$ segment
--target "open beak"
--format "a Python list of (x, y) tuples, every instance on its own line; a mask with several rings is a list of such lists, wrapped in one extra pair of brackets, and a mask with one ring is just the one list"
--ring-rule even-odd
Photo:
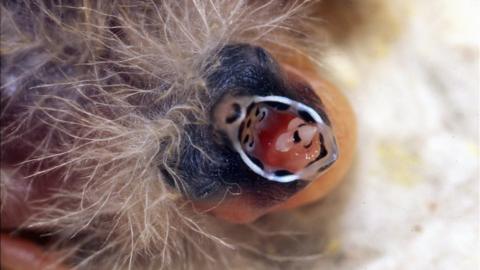
[(245, 96), (241, 97), (232, 97), (224, 99), (216, 113), (217, 123), (221, 123), (219, 128), (224, 129), (233, 147), (241, 157), (243, 161), (252, 171), (268, 180), (283, 183), (291, 182), (297, 180), (311, 181), (315, 179), (330, 166), (334, 163), (338, 156), (338, 150), (332, 130), (325, 119), (312, 108), (304, 104), (286, 97), (278, 96)]

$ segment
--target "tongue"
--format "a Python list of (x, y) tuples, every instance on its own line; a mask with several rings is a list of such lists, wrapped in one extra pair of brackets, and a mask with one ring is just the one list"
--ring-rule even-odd
[(309, 125), (305, 125), (298, 127), (296, 126), (290, 129), (291, 123), (295, 121), (300, 118), (296, 118), (291, 120), (289, 124), (289, 130), (279, 135), (276, 140), (275, 146), (275, 150), (282, 152), (287, 152), (291, 150), (296, 144), (300, 144), (304, 146), (309, 146), (313, 138), (316, 134), (319, 129), (315, 126)]
[(285, 132), (278, 136), (275, 143), (275, 150), (281, 152), (288, 152), (294, 145), (293, 135), (292, 132)]
[(314, 137), (318, 132), (318, 128), (315, 126), (310, 125), (306, 125), (304, 126), (303, 126), (298, 129), (299, 135), (304, 146), (305, 146), (309, 145), (312, 141)]
[(263, 164), (273, 170), (287, 170), (293, 173), (301, 170), (317, 157), (320, 151), (320, 143), (318, 137), (318, 129), (316, 125), (307, 124), (295, 115), (289, 112), (280, 112), (271, 108), (265, 120), (255, 127), (254, 133), (259, 140), (252, 152), (255, 157), (262, 161)]

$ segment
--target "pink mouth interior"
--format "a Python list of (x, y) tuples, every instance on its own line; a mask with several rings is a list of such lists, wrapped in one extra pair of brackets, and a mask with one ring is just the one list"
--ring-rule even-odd
[(257, 119), (250, 127), (250, 134), (254, 136), (255, 144), (247, 152), (262, 162), (263, 166), (272, 171), (279, 170), (286, 170), (293, 173), (300, 171), (317, 158), (320, 152), (321, 147), (318, 128), (315, 124), (307, 123), (292, 112), (286, 111), (280, 111), (270, 107), (258, 105), (267, 110), (266, 116), (262, 119)]

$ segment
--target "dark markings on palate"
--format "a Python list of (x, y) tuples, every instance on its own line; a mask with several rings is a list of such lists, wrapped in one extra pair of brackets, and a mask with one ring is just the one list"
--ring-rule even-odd
[(250, 137), (248, 134), (244, 137), (243, 142), (243, 144), (246, 144), (248, 141)]
[(247, 108), (246, 111), (246, 115), (249, 115), (252, 110), (255, 106), (255, 103), (252, 102)]
[(241, 141), (241, 138), (243, 134), (244, 129), (244, 125), (245, 125), (243, 121), (240, 125), (238, 133), (238, 141)]
[(258, 106), (257, 105), (255, 112), (255, 113), (256, 118), (259, 114), (260, 110)]
[(284, 176), (293, 175), (293, 173), (287, 170), (278, 170), (274, 172), (275, 176), (279, 176), (280, 177)]
[(258, 120), (259, 122), (263, 120), (265, 118), (266, 114), (265, 110), (264, 112), (263, 110), (262, 112), (259, 119)]
[(315, 121), (311, 115), (307, 112), (302, 110), (300, 110), (299, 109), (298, 114), (305, 122), (314, 123)]
[(246, 128), (250, 128), (251, 122), (252, 122), (250, 118), (249, 118), (246, 125)]
[(300, 138), (298, 130), (296, 130), (293, 135), (294, 143), (296, 144), (300, 142), (301, 140), (301, 138)]
[(308, 148), (312, 146), (313, 142), (313, 141), (314, 140), (310, 141), (310, 143), (306, 145), (304, 145), (304, 148)]
[(324, 157), (328, 154), (328, 150), (327, 152), (324, 142), (324, 139), (323, 134), (319, 134), (320, 138), (321, 146), (321, 150), (319, 156), (320, 159)]
[(290, 105), (278, 102), (272, 101), (266, 101), (268, 102), (264, 102), (268, 105), (276, 109), (281, 111), (288, 110), (290, 107)]
[(316, 159), (307, 164), (306, 168), (307, 167), (311, 165), (326, 156), (328, 153), (324, 144), (324, 141), (323, 134), (320, 133), (319, 135), (319, 139), (321, 147), (320, 153), (319, 154)]

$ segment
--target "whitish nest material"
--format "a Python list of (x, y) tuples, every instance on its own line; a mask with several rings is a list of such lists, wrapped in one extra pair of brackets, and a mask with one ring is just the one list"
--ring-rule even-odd
[[(28, 93), (32, 100), (24, 101), (28, 108), (16, 108), (14, 104), (7, 104), (1, 111), (14, 110), (18, 112), (13, 119), (1, 120), (2, 147), (23, 137), (39, 143), (25, 146), (32, 153), (18, 169), (2, 168), (2, 202), (15, 195), (15, 179), (23, 177), (31, 183), (53, 177), (59, 179), (54, 197), (45, 202), (30, 202), (36, 214), (25, 223), (24, 228), (51, 232), (56, 241), (51, 248), (66, 247), (65, 257), (81, 267), (110, 268), (162, 267), (187, 268), (231, 266), (233, 250), (240, 247), (225, 242), (211, 232), (216, 230), (206, 216), (189, 210), (188, 204), (164, 182), (158, 168), (160, 164), (174, 174), (175, 170), (170, 161), (178, 151), (183, 127), (187, 123), (207, 121), (205, 109), (197, 96), (205, 94), (206, 62), (214, 63), (216, 51), (225, 44), (243, 42), (279, 48), (284, 47), (299, 49), (305, 37), (298, 31), (305, 9), (305, 3), (276, 1), (248, 3), (244, 1), (180, 1), (30, 1), (20, 4), (3, 3), (1, 21), (2, 99)], [(181, 178), (175, 178), (181, 186)]]

